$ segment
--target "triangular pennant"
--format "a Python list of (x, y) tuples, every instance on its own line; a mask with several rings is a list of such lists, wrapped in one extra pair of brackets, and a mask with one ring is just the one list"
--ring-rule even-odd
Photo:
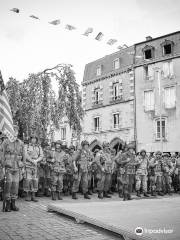
[(108, 45), (112, 45), (116, 43), (118, 41), (115, 39), (109, 39), (107, 43)]
[(99, 41), (102, 40), (102, 39), (104, 35), (102, 32), (99, 32), (97, 36), (94, 38)]
[(40, 20), (37, 16), (33, 15), (30, 15), (30, 17), (35, 19)]
[(59, 20), (54, 20), (50, 22), (49, 23), (53, 25), (57, 25), (60, 24), (60, 20), (58, 19)]
[(93, 28), (88, 28), (83, 34), (84, 36), (88, 36), (89, 34), (93, 32)]
[(71, 25), (68, 24), (64, 27), (68, 30), (75, 30), (77, 28)]
[(13, 8), (9, 11), (12, 11), (16, 13), (19, 13), (21, 11), (17, 8)]

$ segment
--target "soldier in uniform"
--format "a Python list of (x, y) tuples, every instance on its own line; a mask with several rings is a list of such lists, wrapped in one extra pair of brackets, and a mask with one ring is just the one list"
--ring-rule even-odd
[(140, 156), (138, 156), (137, 161), (138, 166), (137, 164), (136, 175), (136, 186), (137, 196), (140, 197), (141, 197), (140, 190), (142, 184), (142, 189), (145, 197), (149, 197), (149, 195), (147, 193), (147, 181), (148, 165), (148, 158), (146, 154), (146, 149), (145, 151), (144, 149), (140, 151)]
[(180, 154), (179, 152), (176, 159), (175, 170), (174, 172), (176, 181), (175, 188), (175, 192), (179, 193), (180, 195)]
[(19, 209), (15, 204), (18, 194), (19, 182), (20, 174), (19, 176), (20, 170), (24, 165), (25, 159), (25, 154), (24, 145), (22, 141), (18, 139), (18, 133), (19, 129), (17, 125), (14, 125), (14, 133), (15, 131), (13, 143), (12, 141), (11, 143), (9, 139), (6, 139), (3, 143), (3, 151), (2, 162), (5, 169), (6, 182), (5, 187), (5, 193), (4, 191), (6, 202), (6, 206), (5, 210), (6, 212), (10, 212), (11, 210), (16, 211), (20, 210)]
[(36, 202), (39, 201), (35, 198), (35, 194), (38, 190), (38, 183), (37, 168), (37, 164), (43, 160), (43, 152), (41, 146), (38, 145), (38, 139), (36, 135), (32, 134), (30, 143), (26, 145), (26, 154), (25, 173), (23, 183), (23, 187), (26, 194), (25, 200), (28, 201), (32, 201)]
[(62, 200), (63, 183), (63, 179), (64, 175), (66, 172), (65, 165), (64, 161), (65, 153), (66, 152), (62, 151), (62, 142), (58, 140), (55, 144), (55, 150), (53, 158), (54, 160), (52, 165), (51, 178), (51, 188), (52, 200), (56, 200), (56, 191), (58, 195), (58, 200)]
[(73, 158), (73, 165), (74, 171), (73, 178), (72, 195), (72, 199), (77, 199), (77, 192), (79, 191), (79, 187), (80, 181), (82, 184), (82, 189), (84, 196), (85, 199), (90, 199), (89, 195), (88, 194), (88, 172), (89, 162), (91, 162), (91, 158), (92, 156), (89, 150), (89, 145), (88, 141), (85, 140), (81, 142), (81, 146), (82, 148), (77, 151)]
[(47, 143), (45, 143), (44, 155), (45, 161), (44, 169), (45, 179), (45, 196), (50, 197), (51, 195), (51, 173), (53, 160), (53, 156), (51, 148), (49, 144)]
[[(129, 144), (126, 148), (129, 150), (125, 152), (120, 156), (120, 157), (116, 159), (116, 161), (118, 168), (118, 178), (119, 186), (121, 186), (119, 190), (120, 191), (122, 190), (123, 199), (124, 201), (133, 199), (131, 197), (131, 196), (133, 185), (135, 181), (135, 169), (137, 164), (136, 157), (134, 153), (134, 146), (131, 144)], [(120, 193), (120, 198), (121, 196), (121, 191)]]
[(72, 145), (70, 145), (69, 148), (69, 154), (66, 154), (65, 163), (66, 172), (64, 176), (64, 191), (66, 196), (70, 195), (71, 191), (72, 193), (73, 176), (73, 158), (75, 150), (75, 147)]
[(157, 193), (159, 196), (163, 196), (164, 195), (162, 191), (163, 189), (163, 170), (162, 157), (162, 153), (159, 151), (158, 150), (155, 154), (155, 157), (150, 160), (149, 165), (151, 173), (150, 174), (150, 178), (151, 184), (150, 182), (151, 194), (152, 196), (156, 196)]

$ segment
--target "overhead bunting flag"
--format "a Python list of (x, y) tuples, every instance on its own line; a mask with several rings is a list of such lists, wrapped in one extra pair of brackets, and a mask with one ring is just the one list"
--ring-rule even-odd
[(89, 34), (93, 32), (93, 28), (88, 28), (83, 34), (84, 36), (88, 36)]
[(13, 8), (9, 11), (12, 11), (16, 13), (19, 13), (21, 11), (17, 8)]
[(60, 19), (49, 22), (50, 24), (55, 25), (59, 25), (60, 24), (60, 20), (58, 20)]
[(68, 24), (64, 27), (68, 30), (73, 30), (77, 28), (71, 25)]
[(8, 97), (6, 92), (5, 87), (2, 76), (1, 71), (0, 72), (0, 131), (8, 137), (11, 142), (13, 142), (14, 138), (14, 132), (12, 116), (11, 109), (9, 103)]
[(112, 45), (116, 43), (118, 41), (115, 39), (109, 39), (107, 43), (107, 44)]
[(40, 20), (37, 16), (33, 15), (30, 15), (30, 17), (35, 19)]
[(97, 36), (95, 38), (96, 40), (101, 41), (104, 35), (102, 32), (99, 32)]

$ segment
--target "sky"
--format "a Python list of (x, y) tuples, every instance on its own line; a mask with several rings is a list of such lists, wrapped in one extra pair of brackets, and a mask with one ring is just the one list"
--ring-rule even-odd
[[(28, 77), (28, 73), (37, 73), (47, 68), (51, 68), (61, 63), (65, 63), (72, 64), (75, 72), (76, 79), (79, 84), (82, 82), (84, 69), (86, 64), (111, 53), (118, 51), (117, 46), (125, 44), (130, 46), (138, 42), (144, 41), (146, 36), (156, 37), (180, 30), (180, 0), (0, 0), (0, 69), (2, 73), (4, 81), (7, 82), (9, 77), (13, 77), (20, 81)], [(87, 37), (82, 35), (88, 27), (92, 27), (94, 31)], [(119, 41), (112, 46), (107, 45), (107, 39), (114, 38)], [(77, 30), (69, 31), (65, 29), (66, 23), (75, 26)], [(60, 18), (61, 23), (57, 26), (51, 25), (48, 22), (52, 21)], [(102, 41), (95, 40), (96, 35), (101, 31), (104, 35)], [(21, 9), (19, 15), (9, 10), (13, 8)], [(32, 14), (39, 17), (41, 20), (36, 20), (29, 17)]]

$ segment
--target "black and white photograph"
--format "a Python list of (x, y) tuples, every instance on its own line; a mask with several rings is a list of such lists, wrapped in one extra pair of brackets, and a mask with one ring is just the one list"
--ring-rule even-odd
[(176, 0), (30, 0), (0, 0), (0, 177), (0, 240), (180, 240), (180, 1)]

